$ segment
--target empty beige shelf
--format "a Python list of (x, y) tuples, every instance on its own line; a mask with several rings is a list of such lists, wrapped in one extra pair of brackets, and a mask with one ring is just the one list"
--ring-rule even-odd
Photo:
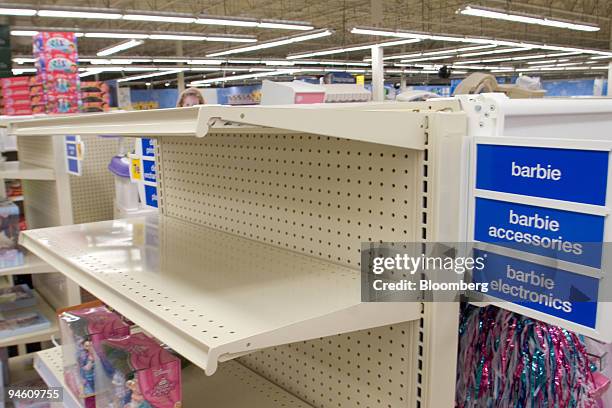
[(35, 180), (55, 180), (55, 174), (53, 169), (41, 167), (27, 163), (22, 163), (18, 161), (11, 161), (9, 162), (0, 162), (0, 179), (12, 179)]
[(68, 277), (206, 371), (208, 375), (215, 373), (218, 363), (263, 348), (418, 319), (420, 315), (420, 303), (361, 303), (360, 271), (276, 247), (172, 218), (154, 217), (119, 220), (25, 231), (19, 236), (23, 245)]

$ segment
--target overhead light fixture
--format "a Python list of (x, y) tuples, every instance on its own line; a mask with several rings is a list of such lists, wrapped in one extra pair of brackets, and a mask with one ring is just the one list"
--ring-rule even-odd
[(38, 69), (34, 68), (14, 68), (16, 69), (12, 69), (13, 76), (14, 75), (20, 75), (24, 73), (36, 73)]
[(473, 52), (469, 53), (461, 54), (458, 56), (462, 58), (467, 57), (471, 57), (485, 55), (501, 54), (517, 52), (528, 51), (532, 49), (533, 48), (525, 48), (519, 47), (517, 48), (507, 48), (485, 51)]
[(104, 38), (127, 39), (149, 39), (149, 34), (132, 33), (126, 33), (96, 32), (87, 32), (82, 35), (86, 38)]
[(17, 58), (13, 58), (12, 61), (20, 65), (26, 63), (32, 63), (36, 62), (36, 60), (35, 58), (25, 57), (15, 57)]
[(523, 23), (574, 30), (591, 32), (595, 32), (601, 30), (598, 26), (591, 24), (581, 23), (531, 15), (513, 12), (506, 12), (502, 10), (486, 8), (478, 6), (468, 5), (456, 11), (459, 14), (487, 18)]
[(173, 69), (175, 70), (170, 70), (148, 74), (139, 75), (133, 76), (117, 79), (117, 82), (127, 82), (142, 79), (168, 75), (173, 74), (175, 74), (184, 71), (181, 69)]
[(196, 16), (188, 13), (154, 12), (131, 10), (124, 12), (117, 9), (110, 9), (79, 7), (50, 7), (43, 9), (39, 9), (35, 6), (6, 5), (0, 8), (0, 15), (33, 16), (59, 18), (79, 18), (113, 20), (123, 19), (129, 21), (147, 21), (188, 24), (193, 23), (211, 25), (247, 27), (270, 29), (295, 30), (307, 31), (315, 28), (310, 24), (300, 21), (270, 20), (261, 20), (241, 18), (206, 16)]
[(358, 51), (368, 50), (375, 46), (384, 47), (394, 46), (406, 44), (415, 43), (421, 41), (418, 39), (405, 39), (407, 40), (392, 41), (366, 44), (354, 46), (329, 49), (318, 51), (287, 55), (287, 59), (299, 59), (312, 57), (319, 56), (331, 55), (341, 53), (353, 52)]
[(0, 15), (24, 16), (32, 16), (36, 14), (38, 12), (34, 9), (23, 8), (12, 8), (0, 7)]
[(297, 69), (286, 69), (284, 70), (279, 70), (249, 74), (236, 75), (202, 80), (190, 82), (190, 86), (200, 86), (208, 84), (219, 83), (230, 81), (249, 79), (254, 79), (262, 77), (270, 76), (285, 75), (292, 75), (301, 71)]
[[(113, 31), (109, 30), (103, 31), (87, 31), (74, 33), (77, 37), (94, 38), (123, 39), (148, 39), (178, 41), (215, 41), (245, 43), (252, 43), (257, 42), (256, 38), (252, 36), (236, 35), (202, 35), (198, 33), (180, 32), (157, 32), (135, 31), (121, 30)], [(34, 36), (40, 31), (32, 29), (34, 27), (16, 27), (11, 31), (11, 35), (16, 36)], [(73, 31), (73, 28), (51, 27), (45, 27), (44, 31)]]
[(36, 35), (40, 32), (32, 30), (11, 30), (11, 33), (10, 31), (11, 36), (22, 36), (31, 37)]
[(185, 17), (168, 15), (148, 14), (123, 14), (123, 20), (138, 21), (150, 21), (154, 22), (175, 23), (194, 23), (197, 19), (193, 17)]
[[(469, 51), (493, 48), (497, 45), (487, 44), (486, 45), (482, 45), (463, 47), (455, 48), (457, 47), (427, 51), (405, 54), (399, 54), (383, 57), (383, 60), (389, 60), (409, 58), (425, 56), (433, 55), (450, 54), (455, 54), (464, 51)], [(365, 58), (364, 61), (370, 61), (372, 58)]]
[(44, 9), (38, 11), (37, 15), (41, 17), (71, 18), (99, 19), (116, 20), (122, 18), (122, 14), (119, 13), (103, 12), (77, 11), (67, 10)]
[(113, 54), (135, 47), (140, 45), (145, 42), (141, 40), (136, 40), (132, 39), (106, 48), (100, 51), (95, 55), (100, 56), (105, 56)]
[(551, 45), (539, 43), (531, 43), (475, 37), (465, 37), (433, 34), (409, 31), (398, 31), (356, 27), (351, 30), (351, 33), (378, 36), (383, 36), (401, 38), (412, 38), (439, 41), (447, 41), (480, 44), (490, 44), (500, 46), (531, 49), (538, 49), (554, 51), (571, 52), (575, 52), (587, 54), (602, 55), (612, 55), (612, 52), (602, 50), (561, 46)]
[(300, 30), (304, 31), (311, 30), (315, 27), (311, 25), (301, 24), (296, 24), (280, 22), (268, 22), (265, 21), (257, 23), (257, 27), (260, 28), (278, 29), (293, 30)]
[(320, 38), (332, 35), (332, 31), (328, 29), (313, 31), (306, 34), (283, 38), (276, 40), (258, 43), (256, 45), (244, 47), (235, 48), (227, 50), (210, 53), (205, 56), (209, 57), (213, 57), (254, 51), (291, 44)]

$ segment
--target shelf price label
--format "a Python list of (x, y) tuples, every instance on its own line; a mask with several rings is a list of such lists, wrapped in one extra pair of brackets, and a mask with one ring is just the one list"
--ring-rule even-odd
[(141, 201), (147, 208), (158, 208), (158, 194), (156, 156), (155, 154), (156, 148), (156, 140), (151, 138), (142, 138), (136, 140), (136, 157), (132, 159), (131, 170), (131, 179), (139, 183), (139, 190)]
[(75, 135), (66, 135), (64, 139), (65, 143), (65, 150), (66, 168), (68, 173), (78, 176), (82, 176), (82, 163), (84, 155), (84, 146), (79, 136)]
[(488, 293), (476, 296), (474, 300), (493, 302), (500, 307), (603, 340), (612, 341), (612, 318), (610, 313), (602, 313), (600, 309), (612, 292), (612, 276), (607, 276), (611, 263), (606, 255), (605, 237), (609, 235), (609, 209), (607, 201), (612, 143), (602, 142), (495, 137), (475, 137), (473, 147), (469, 224), (470, 239), (476, 242), (473, 256), (483, 256), (486, 260), (484, 269), (472, 271), (472, 282), (488, 285)]

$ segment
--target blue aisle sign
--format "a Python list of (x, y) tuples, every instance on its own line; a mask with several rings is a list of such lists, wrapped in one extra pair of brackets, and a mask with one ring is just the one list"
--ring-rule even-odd
[(581, 150), (537, 147), (479, 144), (477, 148), (477, 161), (476, 188), (480, 189), (528, 196), (554, 199), (585, 204), (602, 205), (606, 204), (609, 151)]
[(79, 136), (73, 135), (66, 135), (64, 139), (65, 143), (66, 167), (67, 172), (74, 175), (79, 176), (83, 175), (82, 174), (83, 145)]
[(158, 201), (157, 188), (156, 186), (148, 185), (144, 185), (145, 199), (145, 204), (148, 206), (157, 208), (158, 206)]
[(155, 139), (147, 138), (142, 138), (140, 140), (142, 152), (142, 157), (154, 158), (155, 156)]
[(495, 243), (499, 245), (552, 258), (597, 268), (601, 267), (605, 217), (601, 216), (501, 201), (482, 198), (475, 198), (474, 239), (482, 242)]
[(153, 160), (149, 160), (143, 159), (142, 162), (143, 179), (145, 182), (156, 183), (157, 179), (156, 170), (156, 162)]
[(488, 295), (588, 327), (595, 328), (596, 322), (599, 279), (574, 273), (561, 269), (553, 268), (522, 260), (500, 255), (487, 251), (475, 249), (473, 254), (478, 257), (483, 257), (485, 266), (482, 270), (475, 270), (473, 274), (473, 282), (480, 283), (488, 283)]
[[(561, 320), (552, 322), (562, 326), (562, 321), (571, 322), (590, 329), (597, 329), (598, 298), (601, 294), (601, 273), (606, 222), (606, 203), (610, 149), (585, 149), (549, 147), (550, 141), (542, 141), (542, 146), (524, 146), (517, 142), (499, 144), (477, 141), (472, 220), (473, 220), (473, 240), (493, 244), (485, 249), (474, 249), (474, 257), (485, 256), (485, 268), (471, 272), (474, 283), (489, 283), (487, 295)], [(599, 270), (588, 275), (583, 267)], [(513, 249), (506, 255), (502, 247)], [(556, 261), (564, 261), (560, 266), (554, 267)], [(546, 199), (558, 200), (551, 205)]]

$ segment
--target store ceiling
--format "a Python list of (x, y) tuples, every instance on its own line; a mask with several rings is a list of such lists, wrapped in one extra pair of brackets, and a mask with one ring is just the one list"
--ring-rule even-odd
[[(357, 26), (378, 27), (391, 30), (409, 30), (470, 36), (479, 36), (609, 50), (611, 41), (612, 2), (601, 0), (533, 0), (511, 1), (495, 0), (479, 1), (447, 0), (340, 0), (248, 0), (230, 1), (208, 0), (164, 0), (54, 1), (43, 0), (27, 2), (40, 9), (46, 6), (63, 7), (73, 6), (147, 11), (187, 13), (197, 15), (209, 15), (302, 21), (310, 23), (316, 28), (328, 28), (334, 30), (333, 35), (312, 40), (240, 54), (239, 58), (283, 58), (291, 54), (391, 39), (351, 34), (351, 28)], [(14, 27), (27, 27), (70, 28), (76, 30), (113, 30), (183, 32), (198, 34), (248, 35), (255, 36), (260, 42), (305, 33), (300, 31), (211, 25), (167, 23), (140, 21), (53, 18), (11, 16), (5, 18)], [(596, 32), (583, 32), (460, 15), (455, 11), (468, 3), (532, 14), (596, 24), (601, 28)], [(170, 57), (178, 55), (176, 41), (146, 40), (144, 44), (113, 56), (145, 56)], [(183, 54), (193, 58), (204, 57), (212, 52), (240, 46), (234, 43), (194, 41), (182, 41)], [(422, 41), (418, 43), (385, 48), (385, 53), (390, 54), (417, 52), (458, 45), (436, 41)], [(79, 55), (94, 56), (102, 49), (117, 43), (117, 39), (81, 38), (79, 42)], [(27, 37), (12, 37), (13, 55), (31, 55), (31, 40)], [(326, 58), (360, 61), (369, 54), (368, 50), (336, 54)]]

